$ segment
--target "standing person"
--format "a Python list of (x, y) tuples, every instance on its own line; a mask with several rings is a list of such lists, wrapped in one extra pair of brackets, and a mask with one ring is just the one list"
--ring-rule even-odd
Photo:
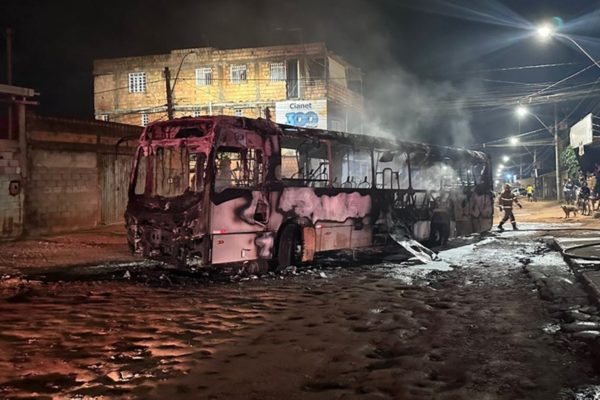
[(498, 226), (499, 231), (504, 231), (503, 225), (506, 221), (510, 219), (512, 225), (514, 230), (518, 230), (513, 212), (513, 203), (517, 204), (521, 209), (522, 207), (517, 198), (511, 191), (511, 187), (509, 184), (505, 184), (503, 192), (499, 195), (498, 203), (500, 211), (504, 211), (504, 215), (501, 221)]
[(595, 200), (596, 204), (597, 202), (596, 210), (600, 210), (600, 163), (596, 163), (595, 166), (594, 173), (595, 181), (592, 195)]
[(528, 201), (531, 202), (533, 201), (534, 191), (533, 185), (529, 184), (526, 189)]
[(591, 209), (590, 198), (591, 192), (585, 181), (581, 187), (579, 192), (578, 199), (578, 205), (581, 210), (582, 215), (591, 215)]
[(563, 191), (565, 202), (569, 205), (573, 203), (574, 197), (574, 185), (571, 180), (572, 179), (566, 179), (563, 187)]

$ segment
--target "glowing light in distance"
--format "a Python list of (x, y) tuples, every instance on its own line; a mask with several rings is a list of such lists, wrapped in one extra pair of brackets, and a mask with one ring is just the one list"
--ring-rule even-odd
[(551, 25), (546, 23), (539, 26), (536, 30), (536, 35), (540, 40), (545, 41), (552, 37), (554, 33), (554, 29)]
[(524, 117), (525, 116), (529, 113), (529, 111), (526, 106), (519, 105), (516, 109), (515, 111), (517, 116), (520, 118)]
[(500, 170), (504, 169), (504, 164), (499, 164), (498, 167)]
[(510, 144), (515, 145), (519, 143), (519, 138), (515, 137), (513, 137), (509, 138), (509, 140)]
[(510, 157), (506, 155), (505, 154), (502, 158), (503, 162), (508, 162), (510, 159)]

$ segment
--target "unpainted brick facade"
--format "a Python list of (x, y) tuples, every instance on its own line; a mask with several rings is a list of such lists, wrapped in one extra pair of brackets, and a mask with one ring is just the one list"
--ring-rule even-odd
[[(267, 106), (275, 119), (275, 102), (289, 100), (327, 100), (328, 128), (344, 128), (357, 132), (362, 129), (363, 99), (361, 92), (362, 73), (326, 48), (324, 43), (225, 50), (210, 48), (199, 48), (175, 50), (168, 54), (150, 56), (95, 60), (94, 65), (94, 93), (96, 118), (129, 124), (142, 125), (145, 117), (150, 122), (167, 119), (167, 101), (164, 68), (169, 66), (173, 90), (174, 117), (205, 115), (236, 115), (248, 117), (264, 117)], [(131, 93), (130, 73), (145, 73), (145, 91)], [(232, 69), (236, 66), (246, 66), (246, 79), (239, 82), (232, 81)], [(283, 63), (285, 69), (284, 78), (276, 81), (271, 68), (278, 63)], [(208, 68), (211, 74), (210, 80), (197, 79), (197, 69)], [(298, 78), (293, 78), (290, 68), (298, 68)], [(298, 91), (290, 94), (289, 85), (298, 85)], [(175, 81), (180, 64), (181, 69)]]

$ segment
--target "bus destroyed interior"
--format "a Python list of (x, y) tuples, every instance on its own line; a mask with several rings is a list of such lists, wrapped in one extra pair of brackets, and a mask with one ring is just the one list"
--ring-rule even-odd
[(186, 118), (152, 124), (145, 128), (133, 164), (126, 217), (130, 249), (146, 257), (180, 265), (234, 265), (255, 273), (311, 261), (319, 251), (382, 247), (396, 241), (424, 262), (436, 257), (427, 247), (443, 244), (451, 237), (489, 230), (492, 226), (493, 200), (489, 159), (484, 153), (460, 149), (336, 132), (279, 125), (266, 120), (220, 116), (216, 117)]

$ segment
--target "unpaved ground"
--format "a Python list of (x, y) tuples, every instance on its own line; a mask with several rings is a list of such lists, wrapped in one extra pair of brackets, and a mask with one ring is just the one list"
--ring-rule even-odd
[[(556, 268), (565, 271), (559, 257), (549, 257), (546, 245), (536, 241), (539, 234), (528, 232), (508, 232), (441, 253), (445, 261), (424, 267), (391, 262), (341, 268), (349, 263), (340, 258), (326, 260), (326, 268), (239, 282), (206, 282), (213, 278), (185, 279), (166, 274), (146, 284), (142, 273), (134, 272), (131, 280), (25, 283), (17, 291), (12, 284), (0, 292), (0, 398), (125, 398), (184, 399), (542, 399), (569, 398), (568, 389), (598, 382), (587, 353), (560, 333), (546, 333), (543, 328), (554, 321), (548, 311), (551, 305), (541, 299), (522, 265), (557, 263)], [(583, 296), (571, 301), (586, 302)]]
[[(520, 198), (523, 208), (515, 207), (514, 212), (517, 222), (537, 222), (558, 224), (565, 223), (577, 223), (583, 227), (600, 228), (600, 219), (589, 216), (583, 216), (579, 214), (575, 217), (572, 213), (570, 218), (565, 218), (565, 214), (561, 207), (562, 203), (554, 201), (544, 201), (528, 202), (526, 198)], [(495, 225), (497, 225), (504, 214), (499, 212), (496, 206), (494, 218)], [(508, 222), (506, 226), (510, 229)]]
[(9, 242), (0, 242), (0, 274), (14, 274), (43, 269), (65, 268), (71, 266), (93, 265), (111, 263), (140, 262), (140, 258), (132, 255), (128, 248), (124, 226), (120, 224), (100, 227), (91, 230), (52, 235)]

